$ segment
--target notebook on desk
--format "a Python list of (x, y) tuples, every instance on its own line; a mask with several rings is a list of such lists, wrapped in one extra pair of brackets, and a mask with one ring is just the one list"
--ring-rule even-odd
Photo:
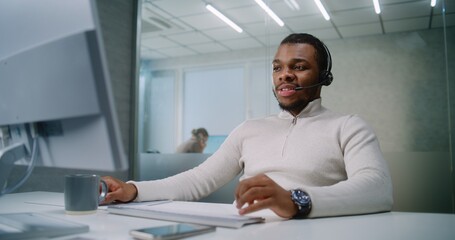
[(43, 214), (33, 213), (13, 213), (9, 214), (0, 214), (0, 239), (5, 240), (19, 240), (33, 238), (33, 239), (40, 238), (48, 238), (73, 234), (88, 232), (89, 228), (88, 226), (51, 217)]
[(265, 219), (261, 217), (253, 216), (242, 216), (238, 214), (236, 209), (233, 205), (229, 204), (198, 202), (172, 201), (150, 201), (152, 202), (133, 203), (113, 205), (109, 205), (107, 209), (110, 213), (161, 220), (199, 224), (222, 227), (233, 228), (240, 228), (244, 225), (263, 222)]

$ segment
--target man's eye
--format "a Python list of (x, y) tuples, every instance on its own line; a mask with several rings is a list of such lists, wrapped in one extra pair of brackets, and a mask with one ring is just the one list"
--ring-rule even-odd
[(295, 71), (296, 70), (301, 70), (299, 71), (303, 70), (307, 69), (303, 66), (298, 65), (294, 66)]
[(280, 71), (281, 68), (278, 66), (273, 66), (273, 72), (277, 72)]

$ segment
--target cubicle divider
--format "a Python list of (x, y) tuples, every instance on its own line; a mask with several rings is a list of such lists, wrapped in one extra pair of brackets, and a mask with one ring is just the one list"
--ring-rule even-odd
[[(144, 153), (139, 156), (138, 176), (136, 180), (142, 181), (147, 180), (152, 180), (165, 178), (196, 167), (207, 159), (211, 154), (188, 153), (180, 154), (152, 154)], [(200, 200), (202, 201), (220, 203), (232, 203), (234, 200), (234, 192), (240, 177), (240, 175), (210, 195)]]
[[(447, 152), (385, 152), (384, 156), (389, 166), (392, 178), (394, 189), (394, 211), (421, 212), (452, 213), (451, 177), (450, 162), (450, 154)], [(171, 176), (194, 167), (206, 160), (211, 154), (200, 154), (193, 153), (189, 154), (141, 154), (138, 180), (147, 180), (160, 179)], [(238, 176), (216, 192), (201, 200), (210, 202), (231, 203), (234, 199), (234, 191), (240, 177)]]
[[(102, 176), (111, 176), (115, 177), (124, 181), (128, 180), (129, 173), (128, 170), (118, 171), (102, 171), (82, 169), (56, 168), (52, 167), (40, 166), (36, 166), (27, 181), (19, 188), (15, 192), (47, 191), (50, 192), (64, 192), (65, 179), (65, 175), (72, 174), (77, 174), (81, 173), (88, 174), (96, 174)], [(23, 175), (26, 170), (27, 166), (18, 166), (11, 172), (10, 179), (13, 181), (23, 176)]]
[(385, 152), (384, 156), (388, 163), (390, 169), (394, 190), (394, 202), (393, 211), (418, 212), (447, 213), (452, 213), (452, 201), (453, 201), (451, 181), (451, 160), (449, 152)]

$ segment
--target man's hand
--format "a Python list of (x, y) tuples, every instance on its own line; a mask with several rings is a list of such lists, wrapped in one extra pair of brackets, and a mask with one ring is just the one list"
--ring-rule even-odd
[(110, 203), (115, 201), (124, 202), (129, 202), (135, 199), (137, 195), (137, 191), (136, 187), (132, 184), (129, 184), (124, 182), (120, 180), (109, 176), (102, 177), (102, 179), (107, 183), (109, 191), (104, 201), (102, 202), (105, 204)]
[[(297, 207), (291, 199), (290, 192), (284, 189), (266, 175), (263, 174), (241, 181), (237, 187), (235, 194), (237, 206), (236, 206), (239, 210), (239, 214), (243, 215), (249, 213), (263, 209), (269, 208), (279, 216), (285, 218), (292, 218), (297, 212)], [(246, 203), (248, 206), (243, 207)]]

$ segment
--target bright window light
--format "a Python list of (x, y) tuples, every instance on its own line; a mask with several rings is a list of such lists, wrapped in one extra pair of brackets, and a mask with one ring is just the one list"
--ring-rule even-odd
[(240, 33), (243, 32), (243, 29), (241, 28), (236, 24), (220, 12), (211, 5), (209, 4), (207, 4), (206, 7), (207, 9), (223, 21), (235, 30)]
[(282, 27), (284, 26), (284, 22), (266, 5), (262, 0), (255, 0), (256, 3), (272, 18), (278, 25)]
[(330, 17), (328, 13), (322, 4), (320, 0), (314, 0), (314, 1), (319, 9), (323, 16), (327, 21), (330, 20)]
[(382, 13), (381, 12), (379, 1), (380, 0), (373, 0), (375, 12), (378, 14)]
[(431, 0), (431, 7), (435, 7), (436, 6), (436, 2), (438, 1), (435, 0)]

